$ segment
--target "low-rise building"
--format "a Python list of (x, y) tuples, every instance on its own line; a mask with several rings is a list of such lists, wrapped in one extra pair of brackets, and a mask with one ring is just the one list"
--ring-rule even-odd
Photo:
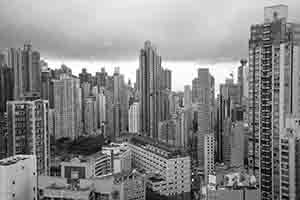
[(85, 184), (81, 184), (80, 180), (76, 178), (72, 179), (68, 179), (64, 178), (47, 176), (39, 176), (38, 179), (39, 199), (42, 200), (52, 200), (56, 199), (67, 200), (95, 200), (95, 192), (94, 194), (95, 189), (93, 183)]
[(160, 193), (161, 195), (170, 196), (181, 196), (181, 199), (186, 199), (190, 196), (191, 186), (191, 159), (186, 153), (181, 151), (177, 148), (163, 144), (148, 138), (139, 136), (133, 136), (128, 144), (132, 154), (132, 159), (133, 167), (138, 169), (144, 171), (146, 175), (153, 174), (158, 174), (160, 178), (158, 179), (148, 179), (149, 185), (152, 191)]
[(110, 156), (111, 156), (112, 160), (113, 169), (113, 173), (119, 173), (123, 171), (128, 171), (132, 170), (132, 161), (131, 152), (126, 142), (122, 142), (124, 143), (111, 143), (110, 145), (104, 146), (102, 148), (102, 153), (106, 154)]
[(18, 155), (10, 157), (0, 160), (0, 200), (13, 200), (24, 199), (37, 200), (37, 178), (36, 157), (33, 155)]
[(40, 176), (39, 181), (40, 200), (47, 200), (57, 198), (61, 199), (76, 200), (104, 200), (112, 200), (116, 199), (121, 200), (145, 200), (146, 192), (146, 187), (145, 176), (134, 170), (132, 171), (106, 175), (99, 177), (95, 177), (87, 179), (78, 179), (78, 174), (74, 176), (70, 179), (60, 177)]
[(101, 152), (99, 152), (88, 156), (81, 156), (75, 157), (71, 159), (68, 161), (64, 161), (60, 163), (61, 169), (61, 176), (65, 178), (70, 178), (72, 173), (74, 171), (78, 172), (79, 176), (79, 178), (90, 178), (92, 177), (105, 175), (113, 172), (113, 168), (111, 158), (112, 157), (108, 155)]

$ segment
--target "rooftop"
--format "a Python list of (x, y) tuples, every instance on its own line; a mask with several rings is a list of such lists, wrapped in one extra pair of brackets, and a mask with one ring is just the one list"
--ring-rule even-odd
[(150, 151), (163, 157), (167, 159), (177, 158), (182, 157), (188, 156), (188, 154), (184, 151), (180, 150), (180, 149), (165, 143), (160, 142), (151, 138), (142, 136), (134, 136), (130, 138), (130, 143), (138, 146), (146, 150)]
[(24, 155), (18, 155), (10, 157), (0, 160), (0, 166), (7, 166), (15, 164), (22, 160), (25, 160), (30, 158), (32, 156)]

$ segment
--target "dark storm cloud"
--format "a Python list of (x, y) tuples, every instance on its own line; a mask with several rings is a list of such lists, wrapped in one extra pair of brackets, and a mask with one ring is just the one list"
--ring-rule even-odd
[(155, 0), (55, 0), (0, 0), (0, 48), (15, 47), (21, 46), (26, 40), (30, 40), (35, 48), (40, 50), (44, 56), (56, 58), (66, 58), (110, 60), (136, 59), (139, 50), (142, 46), (144, 41), (148, 39), (156, 43), (163, 57), (170, 60), (203, 60), (207, 61), (226, 60), (235, 60), (247, 56), (247, 44), (250, 24), (263, 22), (263, 7), (281, 3), (288, 4), (291, 19), (300, 21), (300, 16), (297, 11), (300, 7), (300, 0), (277, 1), (263, 0)]

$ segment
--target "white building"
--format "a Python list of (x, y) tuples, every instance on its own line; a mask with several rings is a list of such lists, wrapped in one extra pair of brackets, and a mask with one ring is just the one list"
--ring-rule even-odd
[(139, 104), (140, 103), (136, 102), (134, 103), (130, 106), (128, 114), (129, 116), (128, 115), (129, 123), (129, 132), (134, 133), (138, 133), (139, 131), (139, 123), (140, 115), (139, 108)]
[(132, 170), (132, 158), (130, 149), (128, 147), (127, 143), (112, 143), (108, 146), (103, 146), (102, 149), (102, 153), (106, 154), (112, 157), (113, 173), (119, 173), (124, 171), (128, 171)]
[(129, 145), (132, 154), (132, 158), (133, 166), (139, 170), (145, 171), (146, 175), (153, 174), (158, 174), (161, 178), (157, 179), (155, 178), (149, 179), (149, 185), (152, 190), (166, 196), (187, 195), (191, 190), (191, 160), (189, 156), (184, 153), (180, 152), (177, 148), (173, 148), (157, 142), (149, 138), (137, 136), (130, 139)]
[(61, 169), (61, 176), (64, 178), (70, 178), (72, 173), (74, 172), (78, 172), (79, 179), (80, 178), (88, 178), (106, 175), (107, 174), (112, 173), (112, 167), (113, 169), (111, 158), (111, 156), (103, 153), (99, 152), (92, 155), (84, 157), (83, 156), (77, 157), (74, 158), (69, 161), (65, 161), (60, 163)]
[(15, 156), (0, 160), (0, 200), (19, 200), (24, 199), (32, 200), (37, 199), (37, 179), (36, 158), (34, 155), (19, 155)]

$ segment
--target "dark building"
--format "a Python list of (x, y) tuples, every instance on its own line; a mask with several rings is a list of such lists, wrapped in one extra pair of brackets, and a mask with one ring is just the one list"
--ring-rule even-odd
[(23, 79), (23, 83), (24, 93), (39, 93), (41, 89), (41, 78), (40, 59), (40, 53), (36, 51), (32, 51), (32, 47), (31, 44), (25, 44), (22, 53), (22, 57)]
[(48, 100), (50, 100), (50, 88), (51, 74), (50, 70), (45, 70), (47, 71), (42, 71), (41, 74), (41, 99)]
[(96, 72), (96, 80), (98, 88), (102, 87), (106, 87), (107, 77), (107, 71), (106, 73), (105, 68), (101, 68), (101, 72)]
[(8, 145), (7, 140), (7, 117), (6, 113), (0, 113), (0, 160), (7, 157), (7, 147), (8, 149), (7, 143)]
[(83, 68), (81, 73), (79, 74), (80, 84), (85, 83), (83, 82), (87, 82), (91, 84), (92, 84), (92, 77), (91, 73), (88, 73), (86, 68)]
[(0, 66), (0, 113), (2, 113), (6, 112), (6, 102), (13, 99), (13, 92), (14, 84), (13, 73), (13, 69), (6, 66)]

